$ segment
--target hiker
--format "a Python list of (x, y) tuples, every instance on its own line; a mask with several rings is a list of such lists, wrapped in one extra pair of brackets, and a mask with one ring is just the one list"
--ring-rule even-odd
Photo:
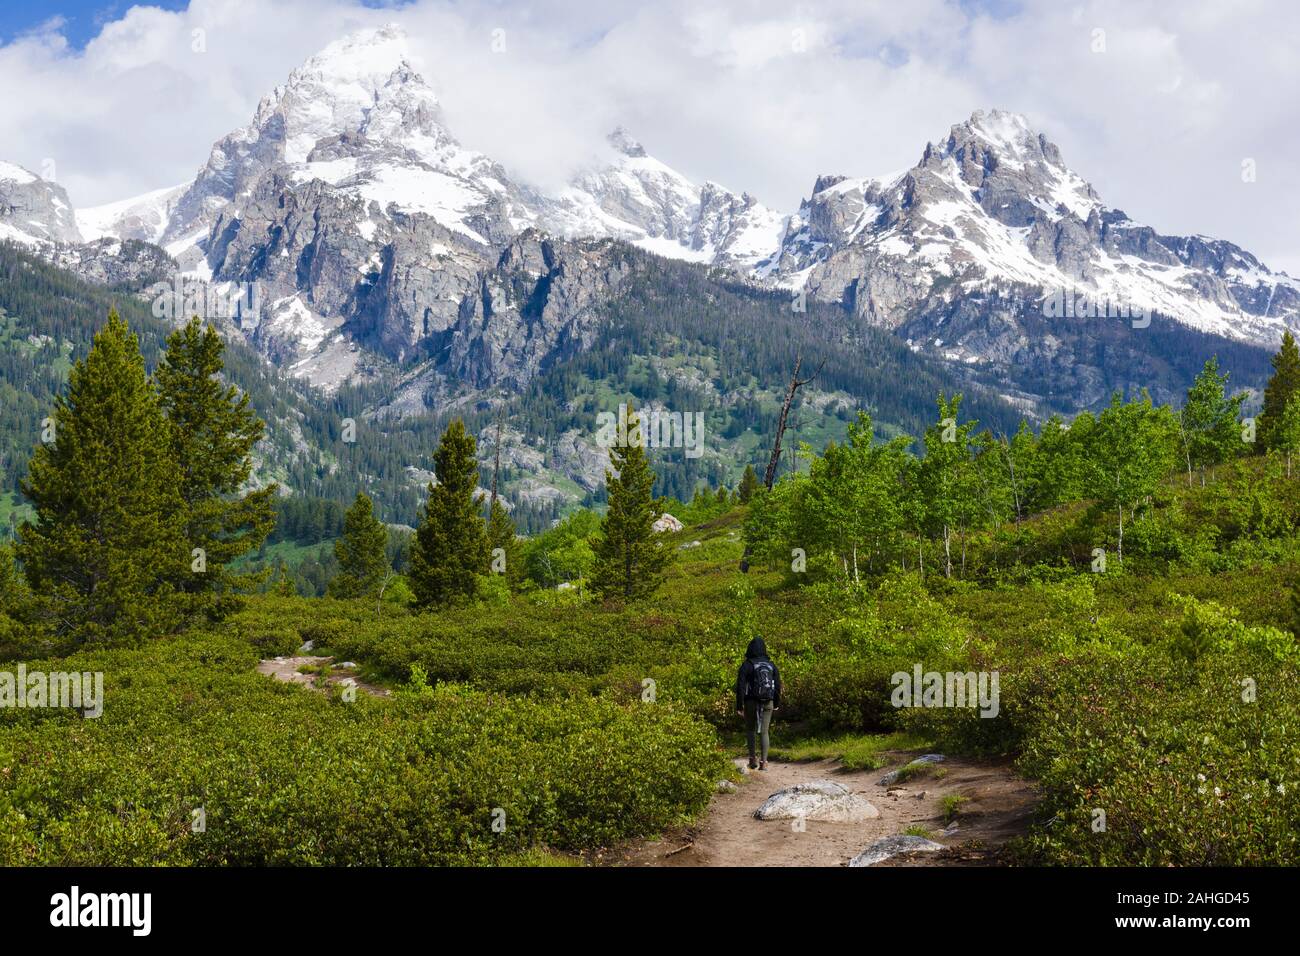
[[(766, 770), (769, 745), (769, 725), (773, 711), (779, 707), (781, 687), (779, 671), (767, 654), (764, 639), (756, 637), (749, 642), (745, 659), (738, 671), (735, 692), (737, 714), (742, 714), (745, 719), (750, 769)], [(756, 730), (761, 740), (761, 758), (756, 762), (755, 736)]]

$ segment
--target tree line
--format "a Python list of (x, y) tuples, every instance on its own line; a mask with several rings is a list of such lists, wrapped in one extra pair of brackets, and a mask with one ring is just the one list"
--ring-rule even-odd
[(978, 422), (961, 420), (961, 395), (938, 395), (938, 418), (923, 432), (921, 454), (912, 454), (910, 436), (878, 443), (870, 416), (860, 413), (844, 444), (831, 443), (820, 456), (803, 447), (809, 468), (755, 494), (744, 525), (747, 545), (770, 560), (789, 560), (792, 552), (829, 554), (849, 578), (895, 566), (925, 570), (927, 549), (934, 554), (945, 577), (964, 572), (971, 535), (1017, 525), (1031, 515), (1070, 502), (1089, 500), (1110, 517), (1116, 560), (1123, 561), (1126, 524), (1172, 473), (1183, 472), (1188, 483), (1203, 482), (1208, 468), (1251, 453), (1277, 456), (1290, 478), (1293, 458), (1300, 454), (1300, 351), (1288, 331), (1273, 362), (1261, 414), (1255, 419), (1241, 417), (1245, 393), (1232, 394), (1215, 358), (1208, 360), (1189, 389), (1182, 409), (1154, 404), (1146, 391), (1127, 400), (1117, 391), (1101, 413), (1082, 412), (1068, 423), (1054, 415), (1037, 434), (1024, 421), (1012, 435), (989, 428), (977, 432)]

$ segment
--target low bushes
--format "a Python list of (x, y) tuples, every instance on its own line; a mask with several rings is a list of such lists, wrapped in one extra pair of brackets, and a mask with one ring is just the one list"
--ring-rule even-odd
[[(452, 685), (401, 692), (391, 701), (360, 696), (349, 704), (252, 674), (256, 652), (240, 639), (193, 634), (138, 650), (85, 654), (44, 667), (105, 672), (105, 712), (96, 720), (52, 710), (8, 710), (0, 714), (0, 865), (216, 865), (411, 865), (484, 863), (543, 847), (577, 850), (660, 830), (706, 806), (725, 765), (710, 728), (666, 704), (627, 704), (581, 696), (551, 702), (503, 697)], [(192, 812), (201, 807), (207, 820), (204, 832), (192, 832)]]

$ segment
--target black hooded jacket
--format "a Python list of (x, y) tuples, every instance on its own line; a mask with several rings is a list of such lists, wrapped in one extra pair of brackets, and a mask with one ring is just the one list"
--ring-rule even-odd
[(742, 709), (746, 698), (754, 662), (762, 660), (772, 664), (775, 682), (775, 689), (773, 701), (774, 706), (779, 706), (781, 694), (781, 681), (779, 671), (767, 655), (765, 644), (762, 638), (753, 638), (748, 646), (745, 660), (739, 668), (735, 687), (736, 709)]

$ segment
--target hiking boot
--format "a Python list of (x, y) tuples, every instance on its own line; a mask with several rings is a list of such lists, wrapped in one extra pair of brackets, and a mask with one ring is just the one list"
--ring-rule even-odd
[(751, 758), (748, 763), (748, 768), (752, 770), (759, 768), (757, 762)]
[(765, 771), (768, 769), (768, 765), (766, 761), (762, 761), (758, 768), (761, 771)]

